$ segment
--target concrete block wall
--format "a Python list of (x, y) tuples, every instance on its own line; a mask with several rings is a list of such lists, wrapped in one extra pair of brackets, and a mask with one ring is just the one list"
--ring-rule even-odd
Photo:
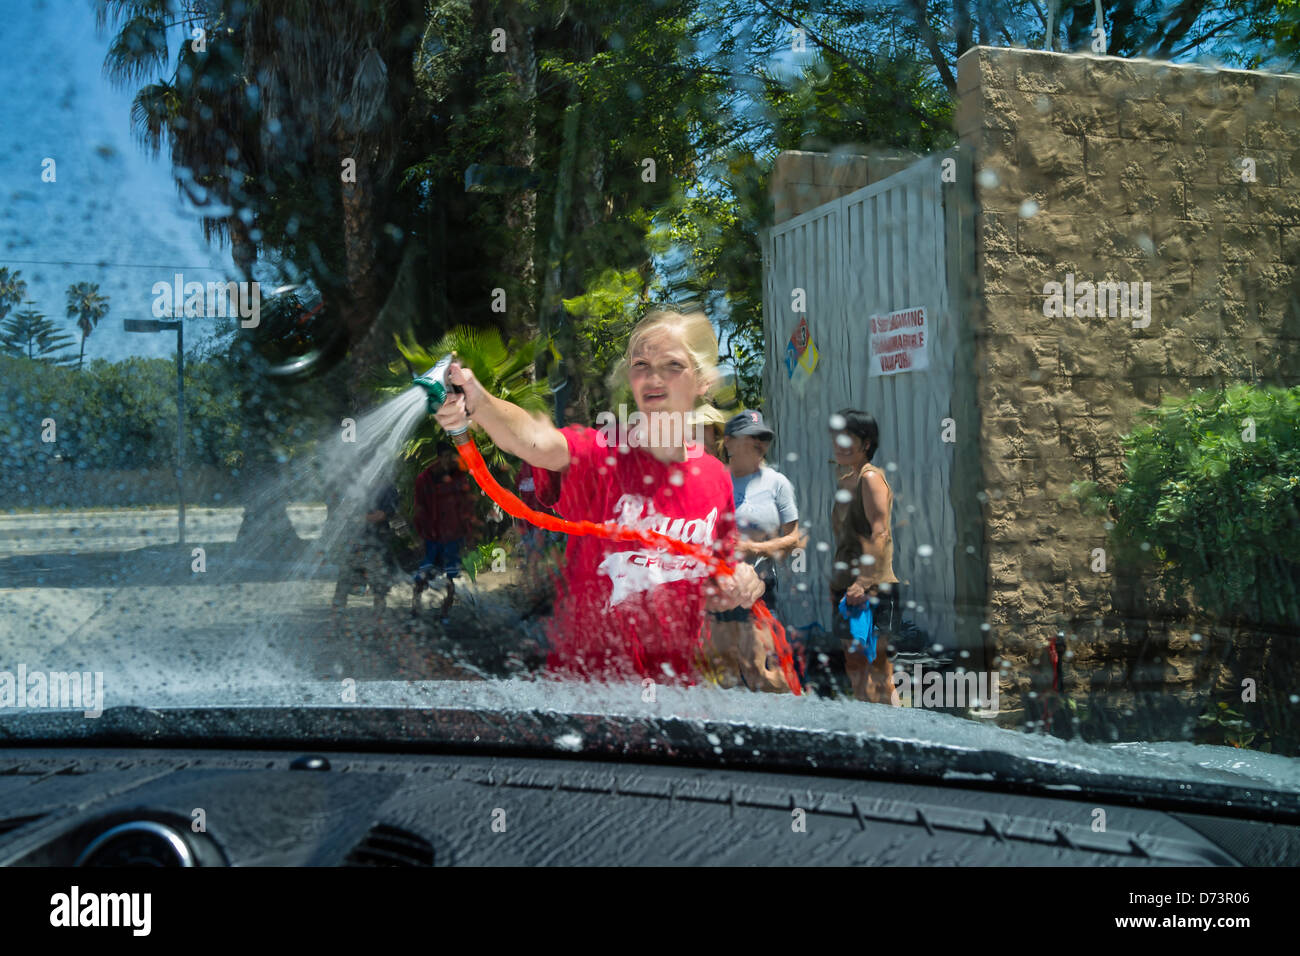
[[(1157, 405), (1163, 397), (1227, 383), (1296, 384), (1300, 371), (1300, 78), (1147, 61), (976, 47), (959, 60), (957, 127), (962, 147), (972, 150), (977, 222), (974, 254), (979, 292), (968, 311), (976, 339), (991, 641), (1006, 664), (1002, 689), (1010, 714), (1022, 706), (1030, 717), (1040, 705), (1031, 695), (1048, 687), (1047, 642), (1060, 633), (1066, 640), (1065, 672), (1073, 693), (1104, 698), (1134, 686), (1132, 666), (1141, 653), (1140, 680), (1190, 701), (1202, 671), (1193, 624), (1172, 614), (1133, 583), (1093, 571), (1093, 549), (1107, 546), (1102, 521), (1060, 502), (1074, 480), (1116, 482), (1122, 474), (1121, 436), (1134, 425), (1139, 410)], [(1045, 283), (1066, 283), (1068, 273), (1078, 281), (1150, 282), (1150, 325), (1134, 329), (1131, 318), (1044, 314)]]
[(792, 150), (780, 152), (776, 160), (771, 181), (770, 191), (774, 205), (774, 222), (783, 222), (824, 203), (828, 202), (901, 171), (917, 159), (916, 154), (901, 150), (872, 149), (857, 153), (845, 152), (825, 153)]

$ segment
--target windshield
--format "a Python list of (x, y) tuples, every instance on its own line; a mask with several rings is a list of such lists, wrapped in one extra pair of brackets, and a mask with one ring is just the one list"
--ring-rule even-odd
[(1186, 778), (1216, 780), (1232, 766), (1293, 791), (1300, 732), (1300, 117), (1300, 22), (1295, 5), (826, 2), (253, 3), (44, 0), (9, 12), (0, 123), (7, 134), (0, 262), (0, 727), (34, 711), (250, 704), (299, 709), (372, 704), (629, 713), (969, 746), (1094, 765), (1105, 775), (1176, 761)]

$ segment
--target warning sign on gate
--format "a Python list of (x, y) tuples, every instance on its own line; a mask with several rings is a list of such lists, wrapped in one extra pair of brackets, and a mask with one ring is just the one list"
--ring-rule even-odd
[(924, 307), (916, 307), (870, 316), (870, 346), (869, 375), (875, 377), (928, 369), (928, 340), (930, 331)]

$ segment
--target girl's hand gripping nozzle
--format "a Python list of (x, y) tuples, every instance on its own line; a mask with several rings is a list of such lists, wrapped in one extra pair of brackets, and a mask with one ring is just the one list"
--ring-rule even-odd
[[(463, 393), (463, 389), (447, 382), (446, 375), (451, 362), (455, 357), (453, 353), (446, 356), (430, 369), (414, 379), (414, 383), (424, 388), (427, 394), (428, 413), (432, 415), (437, 413), (451, 393)], [(457, 430), (448, 432), (453, 442), (458, 445), (472, 441), (467, 428), (463, 426)]]

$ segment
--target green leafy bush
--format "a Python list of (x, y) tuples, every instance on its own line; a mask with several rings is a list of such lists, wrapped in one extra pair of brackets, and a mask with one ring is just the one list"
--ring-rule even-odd
[(1175, 600), (1190, 593), (1198, 607), (1222, 621), (1294, 628), (1300, 613), (1300, 388), (1237, 386), (1166, 401), (1160, 408), (1143, 413), (1146, 422), (1125, 437), (1126, 475), (1119, 487), (1108, 492), (1091, 485), (1075, 487), (1079, 499), (1109, 511), (1113, 519), (1112, 540), (1120, 561), (1153, 570), (1168, 599)]
[[(135, 470), (173, 466), (176, 452), (176, 365), (172, 359), (134, 357), (112, 363), (97, 358), (80, 369), (0, 354), (0, 477), (7, 481), (40, 481), (48, 460), (55, 453), (79, 468)], [(185, 370), (185, 455), (187, 464), (239, 470), (259, 460), (285, 460), (309, 447), (319, 428), (309, 398), (270, 393), (271, 387), (229, 360), (209, 357), (203, 360), (187, 359)], [(56, 422), (56, 442), (41, 442), (41, 422), (48, 418)]]
[(1241, 748), (1247, 748), (1255, 739), (1257, 734), (1243, 714), (1233, 709), (1225, 702), (1220, 702), (1198, 717), (1199, 728), (1209, 742)]
[(492, 564), (494, 553), (498, 548), (506, 550), (500, 537), (480, 543), (472, 550), (462, 556), (462, 568), (471, 581), (475, 581), (480, 573)]

